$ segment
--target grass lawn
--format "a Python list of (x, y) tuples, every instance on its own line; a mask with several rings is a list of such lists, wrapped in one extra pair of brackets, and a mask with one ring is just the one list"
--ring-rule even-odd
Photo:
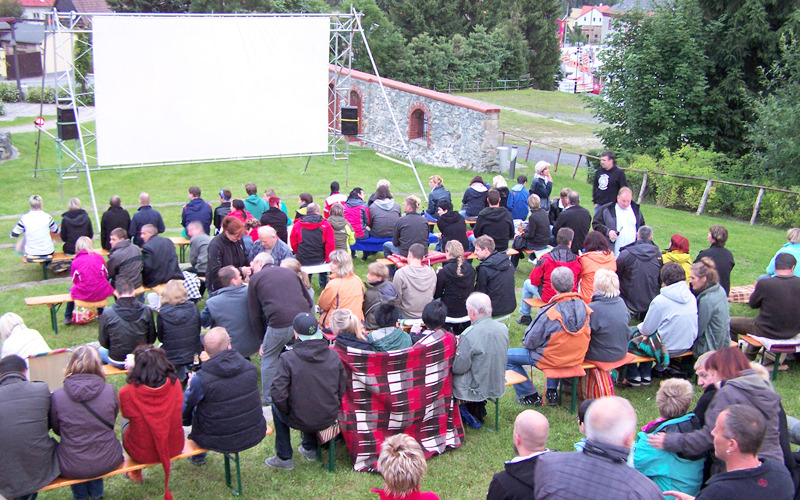
[[(14, 127), (20, 125), (33, 125), (35, 117), (18, 117), (10, 120), (0, 120), (0, 128)], [(44, 115), (45, 123), (53, 121), (56, 119), (56, 115)]]
[[(296, 194), (307, 190), (316, 197), (327, 195), (329, 183), (335, 179), (344, 184), (345, 164), (321, 157), (312, 159), (307, 174), (302, 174), (306, 159), (290, 159), (162, 167), (96, 172), (92, 176), (100, 206), (113, 194), (119, 194), (130, 207), (142, 189), (151, 193), (154, 203), (184, 202), (188, 185), (199, 184), (208, 200), (215, 201), (218, 188), (231, 186), (236, 196), (244, 196), (244, 182), (255, 181), (260, 190), (273, 186), (284, 197), (290, 211), (297, 207)], [(380, 476), (353, 472), (344, 446), (338, 446), (336, 474), (326, 473), (319, 464), (296, 459), (294, 472), (269, 470), (262, 462), (274, 453), (274, 440), (270, 438), (242, 454), (243, 487), (248, 496), (275, 499), (304, 497), (361, 499), (376, 498), (368, 489), (382, 486)], [(513, 457), (511, 437), (513, 420), (522, 407), (515, 404), (512, 389), (501, 400), (499, 433), (467, 428), (463, 446), (431, 460), (423, 488), (437, 492), (442, 498), (467, 499), (484, 498), (492, 475), (503, 468), (503, 462)], [(784, 230), (661, 208), (645, 203), (642, 211), (648, 223), (654, 227), (656, 244), (665, 249), (672, 234), (679, 233), (690, 239), (692, 256), (708, 245), (706, 237), (709, 225), (723, 223), (731, 232), (728, 245), (738, 262), (731, 277), (734, 285), (752, 283), (785, 240)], [(46, 209), (57, 214), (65, 208), (60, 202), (57, 178), (52, 172), (32, 180), (35, 133), (14, 135), (14, 141), (22, 156), (3, 165), (0, 177), (7, 194), (0, 201), (0, 215), (20, 214), (27, 209), (27, 196), (35, 192), (43, 195)], [(22, 315), (29, 326), (41, 331), (51, 348), (67, 347), (97, 339), (97, 325), (62, 327), (57, 337), (51, 330), (48, 313), (43, 307), (27, 308), (23, 297), (68, 292), (69, 282), (46, 282), (22, 288), (0, 290), (0, 313), (12, 310)], [(222, 457), (212, 452), (206, 465), (198, 468), (185, 461), (173, 464), (170, 487), (176, 498), (231, 498), (224, 484)], [(356, 151), (350, 158), (350, 186), (360, 186), (370, 193), (379, 177), (391, 179), (393, 193), (419, 192), (411, 170), (379, 158), (372, 151)], [(137, 486), (119, 475), (106, 481), (106, 497), (118, 499), (160, 498), (163, 492), (163, 474), (159, 467), (147, 469), (145, 483)], [(540, 410), (551, 421), (550, 449), (569, 450), (580, 437), (575, 417), (561, 408), (548, 407)], [(0, 264), (5, 271), (0, 278), (0, 286), (42, 280), (39, 265), (22, 264), (12, 249), (0, 249)], [(618, 390), (620, 395), (629, 399), (638, 410), (640, 426), (657, 417), (654, 399), (657, 386)], [(434, 173), (441, 175), (457, 201), (473, 176), (472, 172), (419, 165), (423, 183)], [(800, 408), (795, 389), (800, 381), (800, 370), (794, 365), (789, 372), (781, 373), (775, 387), (783, 397), (787, 415), (800, 415)], [(570, 176), (573, 169), (563, 168), (554, 174), (554, 194), (567, 185), (579, 191), (587, 206), (591, 189), (582, 170), (574, 181)], [(82, 176), (79, 182), (67, 181), (64, 186), (65, 199), (76, 195), (88, 205), (87, 187)], [(179, 205), (160, 208), (168, 228), (179, 228)], [(512, 320), (510, 330), (511, 347), (520, 347), (523, 329)], [(518, 290), (531, 270), (531, 264), (523, 259), (515, 277)], [(43, 493), (42, 499), (71, 499), (71, 494), (64, 489)], [(55, 151), (45, 144), (44, 165), (53, 166)], [(0, 231), (8, 232), (16, 220), (0, 220)], [(753, 314), (747, 307), (733, 306), (732, 315)], [(357, 259), (355, 272), (364, 278), (366, 265)], [(518, 164), (519, 170), (532, 178), (531, 165)], [(535, 378), (536, 387), (542, 387), (543, 377), (537, 372)], [(125, 382), (118, 376), (110, 381), (119, 387)], [(300, 438), (295, 434), (295, 447)]]

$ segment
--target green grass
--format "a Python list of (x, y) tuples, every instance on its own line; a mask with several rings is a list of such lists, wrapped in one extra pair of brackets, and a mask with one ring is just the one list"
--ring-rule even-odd
[[(35, 117), (18, 117), (11, 120), (0, 120), (0, 130), (11, 127), (22, 125), (33, 125)], [(56, 115), (44, 115), (45, 123), (53, 121), (56, 119)]]
[[(121, 194), (124, 203), (131, 204), (142, 189), (150, 192), (154, 203), (184, 202), (188, 185), (199, 184), (210, 201), (220, 186), (232, 187), (236, 196), (244, 196), (243, 184), (253, 180), (261, 190), (272, 186), (284, 197), (290, 211), (297, 206), (295, 195), (306, 190), (317, 197), (326, 194), (331, 180), (344, 181), (346, 164), (326, 158), (313, 158), (306, 175), (302, 174), (306, 159), (291, 159), (162, 167), (98, 172), (92, 175), (99, 203), (103, 206), (110, 195)], [(262, 461), (274, 453), (274, 438), (267, 438), (258, 446), (241, 454), (245, 495), (273, 499), (305, 497), (367, 499), (376, 497), (368, 489), (382, 486), (378, 475), (354, 473), (344, 446), (339, 446), (335, 474), (326, 473), (319, 464), (296, 460), (294, 472), (272, 471)], [(512, 426), (517, 413), (524, 408), (515, 404), (513, 389), (501, 399), (500, 432), (467, 429), (463, 447), (430, 460), (423, 488), (438, 492), (442, 498), (467, 499), (484, 498), (492, 475), (502, 469), (504, 461), (512, 458)], [(656, 245), (665, 249), (672, 234), (679, 233), (690, 239), (692, 256), (708, 245), (706, 237), (709, 226), (720, 223), (729, 228), (729, 246), (737, 261), (731, 277), (734, 285), (752, 283), (786, 239), (784, 230), (661, 208), (645, 203), (642, 211), (648, 223), (654, 227)], [(35, 133), (14, 135), (22, 157), (4, 164), (0, 175), (6, 194), (0, 201), (0, 214), (19, 214), (27, 209), (27, 196), (36, 191), (44, 196), (46, 210), (61, 212), (57, 177), (51, 172), (32, 180)], [(24, 306), (24, 297), (67, 292), (69, 283), (47, 283), (0, 292), (1, 313), (12, 310), (22, 315), (28, 325), (42, 333), (52, 349), (96, 340), (97, 325), (62, 327), (58, 336), (52, 333), (46, 308)], [(197, 468), (184, 461), (173, 464), (170, 483), (175, 498), (231, 498), (225, 487), (221, 456), (211, 453), (206, 466)], [(350, 158), (350, 187), (358, 185), (371, 192), (378, 178), (391, 179), (393, 193), (419, 192), (411, 170), (379, 158), (369, 151), (356, 151)], [(163, 472), (157, 467), (146, 470), (146, 481), (136, 486), (122, 476), (106, 480), (106, 497), (118, 499), (161, 498), (163, 491)], [(551, 422), (550, 448), (569, 451), (580, 436), (575, 418), (562, 408), (541, 408)], [(39, 265), (22, 264), (11, 249), (0, 249), (0, 264), (5, 271), (0, 278), (0, 286), (42, 279)], [(638, 409), (640, 426), (656, 417), (654, 398), (656, 386), (618, 390)], [(423, 182), (434, 173), (441, 175), (456, 201), (474, 172), (418, 165)], [(800, 403), (795, 395), (800, 373), (795, 365), (789, 372), (781, 373), (775, 387), (783, 395), (787, 414), (800, 415)], [(585, 181), (585, 170), (580, 170), (576, 179), (571, 179), (572, 168), (563, 167), (554, 174), (554, 194), (565, 186), (578, 190), (587, 206), (591, 187)], [(76, 195), (89, 204), (84, 178), (79, 182), (67, 181), (64, 186), (65, 199)], [(178, 228), (180, 206), (161, 207), (167, 227)], [(510, 330), (511, 347), (520, 347), (523, 329), (512, 320)], [(532, 266), (523, 259), (516, 275), (516, 286), (520, 289)], [(71, 499), (68, 488), (41, 494), (40, 499)], [(52, 167), (56, 152), (45, 144), (44, 164)], [(737, 305), (732, 308), (733, 315), (754, 314), (747, 307)], [(0, 230), (8, 233), (15, 220), (0, 220)], [(366, 276), (366, 265), (358, 259), (355, 266), (358, 276)], [(518, 164), (518, 172), (531, 176), (532, 165)], [(534, 380), (538, 388), (545, 382), (538, 371)], [(112, 381), (119, 388), (125, 379), (116, 376)], [(295, 432), (295, 448), (300, 442)]]
[[(466, 97), (499, 105), (559, 118), (568, 117), (583, 121), (595, 121), (591, 112), (585, 108), (585, 103), (580, 95), (561, 92), (553, 92), (529, 89), (515, 91), (500, 91), (456, 94)], [(598, 98), (593, 95), (588, 98)]]

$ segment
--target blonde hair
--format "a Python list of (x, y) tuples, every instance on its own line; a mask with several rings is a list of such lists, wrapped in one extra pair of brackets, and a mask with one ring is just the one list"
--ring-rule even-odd
[(72, 198), (68, 200), (67, 206), (68, 210), (77, 210), (81, 209), (81, 203), (79, 199), (77, 198)]
[(82, 236), (76, 241), (75, 248), (76, 252), (79, 252), (85, 250), (90, 253), (94, 252), (93, 248), (93, 244), (92, 239), (86, 236)]
[(693, 389), (691, 383), (683, 379), (672, 378), (662, 381), (661, 385), (656, 395), (656, 403), (661, 417), (668, 420), (683, 416), (687, 413), (693, 397)]
[(351, 255), (348, 250), (340, 249), (330, 252), (330, 262), (336, 265), (338, 269), (337, 275), (343, 278), (353, 273), (354, 269)]
[(423, 450), (416, 440), (409, 436), (401, 433), (388, 438), (381, 444), (381, 451), (377, 463), (377, 468), (383, 477), (385, 484), (384, 490), (387, 494), (401, 497), (421, 489), (421, 480), (428, 470)]
[(85, 374), (91, 374), (99, 376), (105, 380), (101, 357), (97, 349), (89, 345), (80, 345), (74, 349), (69, 360), (64, 373), (64, 379), (72, 375)]
[(29, 204), (32, 210), (40, 210), (42, 209), (43, 201), (40, 195), (31, 195), (29, 198)]
[(377, 181), (376, 188), (379, 187), (384, 186), (388, 188), (390, 187), (390, 181), (386, 179), (379, 179), (381, 180)]
[(441, 176), (437, 175), (434, 175), (429, 178), (430, 183), (431, 182), (433, 182), (438, 186), (442, 186), (443, 182), (443, 178)]
[(409, 195), (405, 200), (405, 204), (415, 212), (420, 208), (421, 202), (420, 198), (414, 195)]
[(599, 293), (608, 298), (613, 298), (620, 295), (620, 288), (619, 279), (616, 273), (608, 269), (599, 269), (595, 272), (594, 281), (594, 292)]
[(302, 271), (302, 267), (300, 263), (297, 259), (291, 258), (286, 258), (281, 261), (280, 267), (289, 269), (297, 273), (306, 289), (311, 289), (312, 287), (308, 274)]
[(457, 240), (449, 240), (445, 247), (445, 251), (453, 257), (457, 258), (457, 268), (456, 272), (459, 277), (463, 276), (461, 269), (463, 261), (463, 256), (464, 252), (463, 245)]
[(528, 206), (531, 210), (537, 210), (540, 208), (541, 204), (541, 200), (539, 196), (535, 194), (531, 194), (528, 198), (527, 202)]
[(330, 325), (331, 329), (334, 334), (344, 333), (349, 334), (363, 341), (367, 340), (361, 329), (361, 323), (357, 316), (347, 309), (338, 309), (331, 312), (330, 319)]
[(173, 279), (166, 284), (163, 291), (161, 299), (161, 305), (179, 305), (185, 303), (188, 299), (188, 294), (185, 288), (182, 280), (177, 280)]
[(537, 162), (534, 168), (536, 174), (540, 174), (541, 175), (543, 171), (551, 167), (551, 164), (547, 162), (542, 160), (542, 161)]
[(493, 180), (493, 187), (495, 188), (506, 187), (507, 189), (507, 183), (505, 179), (502, 175), (498, 175), (493, 177), (492, 182)]
[(0, 319), (0, 340), (5, 341), (10, 335), (14, 328), (18, 326), (25, 327), (24, 321), (20, 316), (13, 312), (9, 312), (4, 314)]
[(787, 241), (790, 243), (799, 243), (800, 241), (800, 228), (792, 228), (787, 231)]
[(344, 213), (344, 206), (340, 203), (338, 202), (333, 204), (330, 208), (330, 215), (333, 216), (342, 216)]
[(368, 272), (385, 280), (389, 278), (389, 271), (387, 266), (381, 262), (371, 262), (367, 268)]

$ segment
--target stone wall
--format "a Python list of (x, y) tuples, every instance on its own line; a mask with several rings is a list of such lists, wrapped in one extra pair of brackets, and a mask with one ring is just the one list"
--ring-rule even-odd
[[(469, 99), (445, 94), (383, 78), (383, 84), (402, 134), (407, 142), (413, 160), (432, 165), (466, 169), (482, 172), (498, 169), (499, 108), (485, 105)], [(351, 71), (351, 93), (358, 94), (360, 105), (359, 114), (361, 121), (360, 132), (366, 140), (365, 146), (395, 156), (402, 156), (402, 146), (376, 77), (362, 72)], [(411, 119), (415, 110), (420, 110), (427, 118), (427, 138), (411, 138), (421, 135), (419, 122)]]

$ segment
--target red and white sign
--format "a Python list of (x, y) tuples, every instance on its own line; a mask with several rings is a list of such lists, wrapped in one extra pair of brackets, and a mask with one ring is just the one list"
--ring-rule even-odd
[(44, 126), (45, 122), (44, 118), (40, 116), (34, 120), (34, 124), (39, 127), (40, 127)]

